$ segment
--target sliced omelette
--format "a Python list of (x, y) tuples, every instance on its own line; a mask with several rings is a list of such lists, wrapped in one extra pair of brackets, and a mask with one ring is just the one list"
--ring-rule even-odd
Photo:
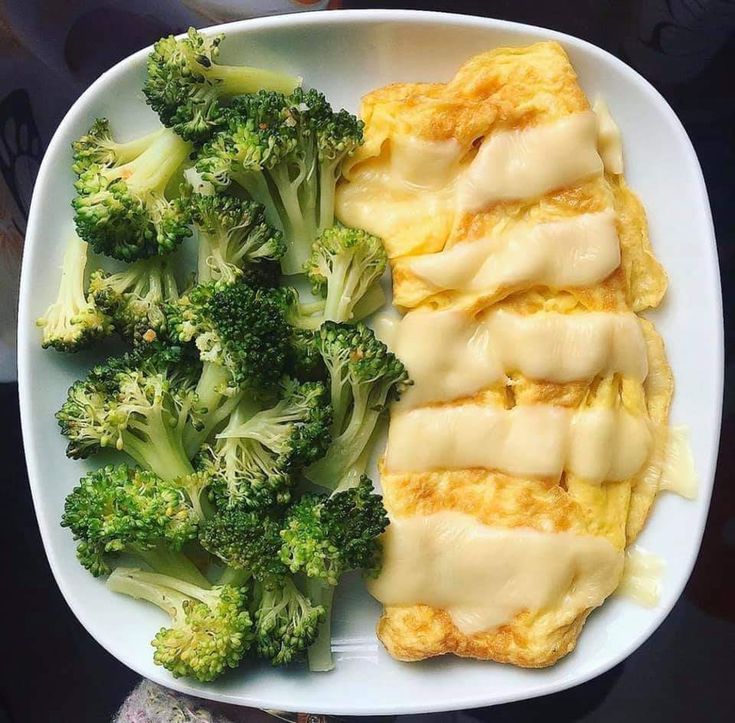
[(410, 661), (448, 653), (533, 667), (549, 666), (573, 649), (586, 617), (619, 586), (625, 549), (641, 530), (656, 494), (664, 465), (673, 382), (660, 336), (637, 312), (658, 306), (666, 290), (666, 275), (651, 251), (643, 207), (624, 182), (619, 133), (603, 102), (592, 109), (560, 44), (548, 42), (521, 48), (502, 48), (471, 58), (447, 84), (395, 84), (366, 95), (360, 112), (366, 124), (365, 145), (351, 158), (336, 200), (339, 220), (382, 236), (392, 263), (394, 304), (404, 313), (393, 344), (415, 383), (392, 411), (388, 445), (381, 466), (381, 480), (391, 524), (384, 539), (384, 568), (369, 590), (385, 605), (377, 634), (394, 658)]

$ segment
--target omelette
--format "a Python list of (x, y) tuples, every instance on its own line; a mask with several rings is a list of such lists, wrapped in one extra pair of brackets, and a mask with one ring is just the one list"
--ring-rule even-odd
[(673, 381), (661, 336), (639, 313), (658, 306), (667, 288), (666, 274), (652, 253), (643, 206), (625, 183), (620, 133), (602, 100), (591, 106), (562, 47), (552, 41), (519, 48), (501, 48), (471, 58), (448, 83), (395, 84), (373, 91), (361, 102), (366, 142), (346, 164), (336, 200), (340, 221), (382, 236), (392, 265), (394, 304), (403, 314), (391, 344), (415, 383), (391, 412), (387, 448), (380, 467), (384, 501), (391, 523), (384, 537), (384, 568), (369, 590), (384, 606), (377, 634), (392, 657), (408, 662), (448, 653), (530, 667), (549, 666), (573, 650), (586, 619), (620, 585), (625, 551), (644, 526), (665, 470)]

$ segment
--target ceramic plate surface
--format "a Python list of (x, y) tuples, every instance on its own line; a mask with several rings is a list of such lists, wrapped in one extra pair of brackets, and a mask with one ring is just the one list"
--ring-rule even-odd
[(96, 358), (85, 353), (68, 356), (41, 349), (35, 323), (55, 294), (65, 240), (73, 225), (70, 204), (73, 195), (70, 145), (98, 115), (111, 118), (116, 134), (131, 137), (156, 126), (156, 117), (145, 105), (142, 92), (147, 49), (134, 54), (100, 77), (68, 112), (49, 146), (38, 177), (28, 225), (21, 286), (19, 336), (19, 382), (25, 449), (38, 521), (54, 575), (73, 612), (94, 637), (114, 656), (142, 675), (185, 693), (245, 705), (326, 713), (357, 714), (412, 713), (476, 707), (542, 695), (576, 685), (611, 668), (643, 643), (661, 623), (683, 590), (696, 558), (707, 514), (716, 461), (722, 400), (723, 356), (721, 296), (713, 225), (701, 170), (688, 137), (670, 107), (644, 79), (613, 56), (583, 41), (547, 30), (488, 19), (404, 11), (357, 11), (306, 14), (233, 23), (214, 29), (227, 32), (222, 61), (267, 66), (303, 76), (307, 84), (323, 90), (334, 105), (356, 112), (363, 93), (394, 81), (445, 81), (472, 55), (497, 47), (555, 39), (567, 49), (587, 96), (603, 95), (623, 133), (627, 180), (646, 206), (654, 250), (670, 276), (670, 289), (662, 308), (651, 316), (664, 337), (677, 384), (671, 422), (689, 425), (700, 490), (695, 502), (662, 493), (638, 544), (666, 561), (659, 606), (648, 610), (622, 598), (612, 598), (590, 617), (575, 652), (551, 668), (537, 671), (447, 657), (413, 665), (394, 662), (378, 643), (373, 632), (380, 609), (356, 579), (339, 588), (335, 612), (336, 670), (328, 674), (310, 674), (301, 665), (282, 670), (248, 665), (207, 686), (175, 678), (153, 663), (150, 640), (165, 618), (152, 606), (113, 594), (78, 565), (70, 533), (59, 526), (64, 498), (90, 463), (67, 461), (54, 416), (69, 386)]

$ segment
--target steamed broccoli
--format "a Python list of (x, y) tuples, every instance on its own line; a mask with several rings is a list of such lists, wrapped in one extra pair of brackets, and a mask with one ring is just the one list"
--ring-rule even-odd
[(127, 553), (136, 555), (158, 572), (175, 575), (195, 584), (206, 584), (206, 580), (194, 565), (180, 551), (185, 543), (196, 538), (198, 531), (198, 517), (189, 501), (176, 484), (164, 481), (151, 472), (121, 464), (117, 466), (108, 466), (89, 473), (82, 478), (79, 484), (66, 498), (61, 526), (69, 528), (78, 542), (77, 556), (82, 565), (96, 576), (110, 573), (109, 554)]
[(241, 279), (244, 269), (266, 262), (279, 260), (286, 250), (281, 232), (274, 229), (266, 223), (262, 207), (251, 201), (244, 201), (233, 196), (192, 194), (191, 199), (194, 220), (199, 232), (198, 283), (216, 281), (231, 283)]
[(264, 91), (235, 99), (227, 112), (227, 123), (201, 151), (197, 168), (202, 178), (221, 188), (234, 182), (265, 207), (268, 221), (284, 232), (288, 249), (282, 261), (282, 272), (288, 275), (302, 273), (314, 240), (322, 230), (334, 225), (334, 193), (342, 161), (362, 143), (363, 123), (345, 111), (334, 112), (322, 94), (315, 90), (296, 89), (289, 97), (281, 93)]
[(203, 682), (213, 681), (229, 668), (236, 668), (253, 640), (253, 622), (246, 608), (246, 590), (233, 585), (220, 585), (209, 589), (182, 581), (174, 577), (132, 569), (118, 568), (108, 577), (107, 586), (111, 590), (153, 603), (171, 616), (171, 627), (161, 629), (153, 639), (154, 661), (169, 670), (175, 677), (188, 676)]
[[(107, 121), (98, 119), (88, 134), (75, 143), (75, 168), (81, 173), (75, 185), (78, 193), (73, 202), (77, 232), (95, 251), (126, 261), (170, 252), (191, 234), (188, 209), (182, 200), (168, 190), (176, 179), (193, 147), (167, 128), (127, 144), (115, 144), (110, 136)], [(99, 145), (95, 151), (95, 139)]]
[(253, 508), (285, 503), (290, 500), (293, 473), (323, 456), (330, 442), (329, 429), (331, 421), (331, 411), (325, 387), (321, 383), (288, 381), (283, 386), (279, 400), (274, 406), (256, 411), (247, 400), (234, 412), (224, 430), (218, 434), (215, 443), (206, 446), (201, 454), (202, 466), (212, 480), (212, 494), (221, 506), (242, 506)]
[(330, 489), (335, 489), (364, 451), (382, 414), (386, 411), (389, 402), (398, 398), (403, 388), (409, 381), (404, 365), (375, 336), (372, 330), (362, 324), (350, 325), (325, 322), (317, 334), (317, 345), (330, 375), (330, 394), (333, 411), (332, 434), (334, 441), (325, 456), (305, 470), (307, 477), (314, 482)]
[(327, 612), (317, 640), (309, 649), (309, 663), (312, 670), (328, 670), (332, 668), (330, 621), (334, 588), (344, 572), (360, 568), (368, 574), (375, 574), (379, 568), (381, 548), (378, 538), (387, 527), (388, 519), (380, 496), (374, 493), (372, 483), (366, 476), (362, 476), (356, 485), (331, 494), (305, 494), (288, 510), (282, 535), (281, 559), (294, 572), (303, 572), (308, 576), (307, 592), (311, 600), (324, 607)]
[[(323, 315), (324, 319), (338, 322), (357, 321), (376, 310), (386, 301), (379, 282), (387, 265), (387, 256), (381, 240), (365, 231), (335, 225), (323, 231), (313, 244), (311, 254), (305, 267), (314, 294), (326, 298), (326, 304)], [(356, 309), (361, 313), (356, 315)]]
[(194, 472), (183, 446), (183, 433), (188, 425), (198, 425), (196, 399), (194, 388), (199, 372), (199, 364), (187, 358), (178, 347), (164, 349), (142, 350), (111, 359), (91, 370), (87, 377), (74, 383), (69, 390), (67, 400), (56, 415), (63, 434), (68, 438), (67, 455), (73, 458), (85, 458), (106, 447), (125, 452), (138, 463), (167, 481), (184, 478)]
[(74, 352), (112, 333), (113, 325), (109, 318), (85, 292), (85, 282), (84, 278), (87, 261), (88, 245), (74, 233), (68, 241), (63, 260), (62, 273), (56, 300), (36, 322), (43, 330), (42, 343), (43, 348), (52, 347), (59, 351)]
[(224, 35), (204, 36), (193, 28), (189, 28), (187, 35), (180, 39), (170, 36), (158, 41), (148, 59), (146, 80), (143, 90), (149, 104), (159, 115), (164, 125), (171, 127), (184, 138), (193, 141), (203, 141), (222, 123), (223, 110), (222, 102), (236, 96), (264, 89), (289, 92), (300, 84), (300, 79), (282, 73), (251, 67), (222, 65), (216, 62)]
[(244, 511), (240, 508), (231, 508), (222, 511), (207, 520), (202, 530), (201, 541), (203, 546), (228, 564), (231, 570), (239, 571), (240, 575), (233, 576), (242, 584), (247, 581), (252, 587), (251, 612), (255, 622), (255, 641), (258, 654), (268, 659), (275, 665), (287, 664), (305, 651), (315, 641), (326, 610), (315, 604), (299, 590), (279, 556), (282, 545), (280, 534), (282, 521), (269, 513)]
[(112, 319), (118, 332), (135, 346), (148, 344), (165, 337), (167, 330), (166, 307), (179, 298), (179, 289), (174, 273), (165, 259), (156, 257), (149, 259), (142, 259), (130, 265), (122, 271), (113, 273), (98, 270), (93, 273), (90, 280), (89, 291), (99, 308), (105, 311)]
[(253, 397), (266, 394), (276, 388), (285, 368), (289, 330), (284, 320), (281, 304), (270, 289), (252, 287), (242, 283), (225, 284), (215, 282), (196, 286), (169, 311), (171, 333), (175, 340), (194, 344), (203, 363), (203, 370), (196, 386), (196, 394), (203, 412), (199, 430), (191, 428), (186, 432), (186, 449), (191, 457), (215, 428), (229, 416), (239, 403), (245, 390)]

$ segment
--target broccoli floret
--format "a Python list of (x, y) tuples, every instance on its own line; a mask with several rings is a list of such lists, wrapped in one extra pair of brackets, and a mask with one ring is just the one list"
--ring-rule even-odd
[(63, 434), (68, 438), (67, 455), (73, 458), (85, 458), (107, 447), (125, 452), (138, 463), (167, 481), (185, 478), (194, 472), (183, 446), (183, 433), (188, 425), (198, 425), (197, 399), (194, 390), (200, 367), (198, 363), (186, 357), (180, 348), (170, 347), (164, 350), (154, 349), (129, 353), (112, 359), (92, 369), (86, 377), (72, 385), (65, 403), (56, 415)]
[(62, 268), (62, 273), (56, 300), (36, 322), (42, 329), (42, 348), (51, 347), (59, 351), (75, 352), (112, 333), (113, 323), (85, 292), (84, 279), (87, 260), (88, 244), (74, 234), (69, 240), (65, 251)]
[(315, 332), (307, 329), (294, 328), (291, 332), (289, 342), (287, 370), (290, 375), (302, 381), (324, 381), (327, 375), (325, 366), (317, 345)]
[(260, 586), (257, 596), (258, 604), (254, 611), (256, 649), (259, 655), (271, 661), (273, 665), (287, 664), (300, 657), (316, 640), (320, 631), (320, 626), (326, 618), (326, 610), (324, 606), (313, 603), (311, 599), (302, 593), (290, 577), (285, 577), (278, 581)]
[(280, 535), (281, 523), (269, 510), (249, 511), (239, 507), (221, 508), (203, 523), (200, 534), (200, 543), (207, 551), (216, 556), (232, 568), (245, 571), (246, 575), (240, 577), (240, 581), (255, 580), (262, 582), (288, 575), (288, 569), (280, 559), (280, 549), (282, 544)]
[(161, 257), (138, 260), (122, 271), (114, 273), (98, 270), (93, 273), (90, 279), (89, 291), (97, 306), (109, 315), (113, 321), (118, 332), (135, 346), (146, 345), (166, 337), (167, 329), (166, 307), (179, 299), (178, 284), (169, 263)]
[(151, 133), (126, 142), (117, 142), (112, 136), (109, 125), (109, 121), (105, 118), (97, 118), (87, 133), (72, 144), (74, 162), (72, 167), (75, 173), (80, 176), (91, 167), (96, 166), (109, 167), (123, 165), (135, 159), (150, 147), (153, 142), (160, 138), (164, 132), (164, 128), (159, 128)]
[(197, 286), (181, 299), (169, 312), (170, 329), (175, 340), (194, 344), (203, 363), (203, 371), (195, 389), (203, 412), (199, 430), (189, 428), (186, 438), (186, 449), (192, 457), (215, 428), (228, 417), (241, 401), (245, 390), (253, 397), (266, 394), (276, 388), (285, 370), (289, 330), (283, 315), (282, 307), (275, 290), (252, 287), (242, 283), (227, 284), (214, 282)]
[(171, 627), (161, 629), (153, 639), (154, 661), (169, 670), (175, 677), (188, 676), (203, 682), (213, 681), (228, 669), (237, 667), (253, 640), (253, 622), (246, 608), (246, 590), (232, 585), (220, 585), (209, 589), (182, 581), (174, 577), (132, 569), (118, 568), (108, 578), (107, 585), (111, 590), (153, 603), (168, 613), (171, 619)]
[(198, 531), (198, 517), (189, 501), (176, 484), (164, 481), (152, 472), (122, 464), (117, 466), (108, 466), (85, 475), (77, 486), (66, 498), (61, 526), (69, 528), (78, 542), (77, 556), (82, 565), (96, 577), (110, 573), (109, 557), (119, 552), (137, 555), (158, 572), (177, 575), (195, 584), (206, 584), (206, 580), (195, 566), (180, 551), (185, 543), (196, 538)]
[(259, 267), (263, 262), (280, 260), (286, 250), (282, 234), (266, 223), (263, 208), (255, 202), (242, 200), (232, 196), (192, 194), (191, 199), (194, 220), (199, 232), (198, 282), (203, 283), (217, 281), (232, 283), (242, 278), (244, 268)]
[(177, 39), (171, 35), (158, 41), (148, 59), (146, 82), (143, 89), (149, 104), (159, 115), (164, 125), (171, 127), (184, 138), (193, 141), (203, 141), (221, 124), (223, 119), (222, 103), (235, 96), (254, 92), (263, 88), (288, 93), (300, 84), (300, 79), (286, 74), (252, 67), (222, 65), (216, 62), (224, 35), (205, 36), (190, 27), (187, 36)]
[(292, 572), (304, 572), (307, 576), (321, 579), (331, 585), (336, 585), (343, 573), (349, 570), (362, 569), (369, 574), (378, 569), (380, 562), (380, 545), (377, 538), (385, 529), (388, 523), (381, 497), (374, 493), (371, 480), (363, 474), (356, 486), (328, 495), (307, 493), (289, 508), (283, 533), (282, 561), (287, 564)]
[[(125, 145), (138, 152), (132, 157), (133, 150), (123, 153), (109, 152), (109, 135), (99, 133), (106, 126), (104, 121), (97, 121), (92, 130), (75, 147), (76, 167), (81, 173), (75, 185), (78, 193), (73, 202), (78, 233), (95, 251), (125, 261), (171, 252), (190, 234), (188, 208), (181, 198), (173, 196), (167, 190), (182, 168), (193, 147), (167, 128)], [(92, 141), (97, 136), (102, 144), (98, 152), (94, 153)], [(99, 163), (89, 163), (92, 157), (99, 158)]]
[(316, 341), (330, 376), (330, 394), (333, 411), (332, 435), (334, 440), (326, 455), (306, 470), (307, 477), (314, 482), (329, 489), (335, 489), (364, 451), (382, 414), (386, 411), (389, 402), (397, 399), (409, 379), (404, 366), (364, 324), (350, 325), (325, 322), (317, 334)]
[[(323, 315), (325, 319), (338, 322), (357, 321), (381, 307), (385, 300), (379, 282), (386, 268), (387, 256), (381, 240), (363, 230), (334, 226), (323, 231), (313, 244), (312, 251), (305, 268), (314, 294), (326, 298), (326, 304)], [(359, 309), (358, 304), (366, 301), (368, 292), (374, 299), (366, 306), (364, 302)], [(362, 317), (355, 314), (356, 309), (362, 311)]]
[(252, 599), (251, 610), (255, 623), (255, 643), (258, 654), (268, 659), (275, 665), (287, 664), (305, 651), (315, 640), (326, 612), (324, 608), (314, 604), (298, 588), (290, 577), (287, 567), (280, 559), (281, 540), (280, 533), (282, 522), (270, 513), (244, 511), (241, 507), (221, 510), (204, 524), (200, 539), (203, 546), (228, 564), (230, 568), (241, 572), (239, 582), (252, 584)]
[(235, 99), (228, 110), (226, 125), (202, 150), (196, 167), (202, 178), (220, 188), (234, 182), (265, 207), (268, 221), (284, 232), (287, 248), (282, 264), (283, 274), (302, 273), (314, 240), (320, 232), (333, 224), (334, 192), (341, 161), (362, 143), (363, 124), (345, 111), (335, 112), (319, 91), (296, 89), (289, 97), (281, 93), (264, 91)]
[(342, 574), (349, 570), (362, 569), (368, 574), (376, 574), (380, 564), (381, 546), (378, 538), (387, 527), (388, 519), (380, 496), (373, 492), (372, 483), (364, 474), (355, 486), (328, 495), (306, 494), (288, 510), (281, 535), (283, 539), (281, 559), (294, 572), (304, 572), (307, 576), (307, 594), (312, 602), (325, 608), (326, 614), (317, 638), (308, 651), (310, 669), (319, 671), (330, 670), (333, 666), (330, 643), (331, 639), (330, 624), (334, 588)]
[(201, 456), (203, 468), (212, 479), (212, 493), (220, 506), (242, 506), (254, 508), (287, 503), (290, 499), (293, 474), (323, 456), (331, 440), (330, 433), (331, 411), (325, 387), (321, 383), (288, 381), (283, 386), (279, 401), (272, 407), (255, 411), (249, 403), (241, 404), (213, 444), (205, 446)]

